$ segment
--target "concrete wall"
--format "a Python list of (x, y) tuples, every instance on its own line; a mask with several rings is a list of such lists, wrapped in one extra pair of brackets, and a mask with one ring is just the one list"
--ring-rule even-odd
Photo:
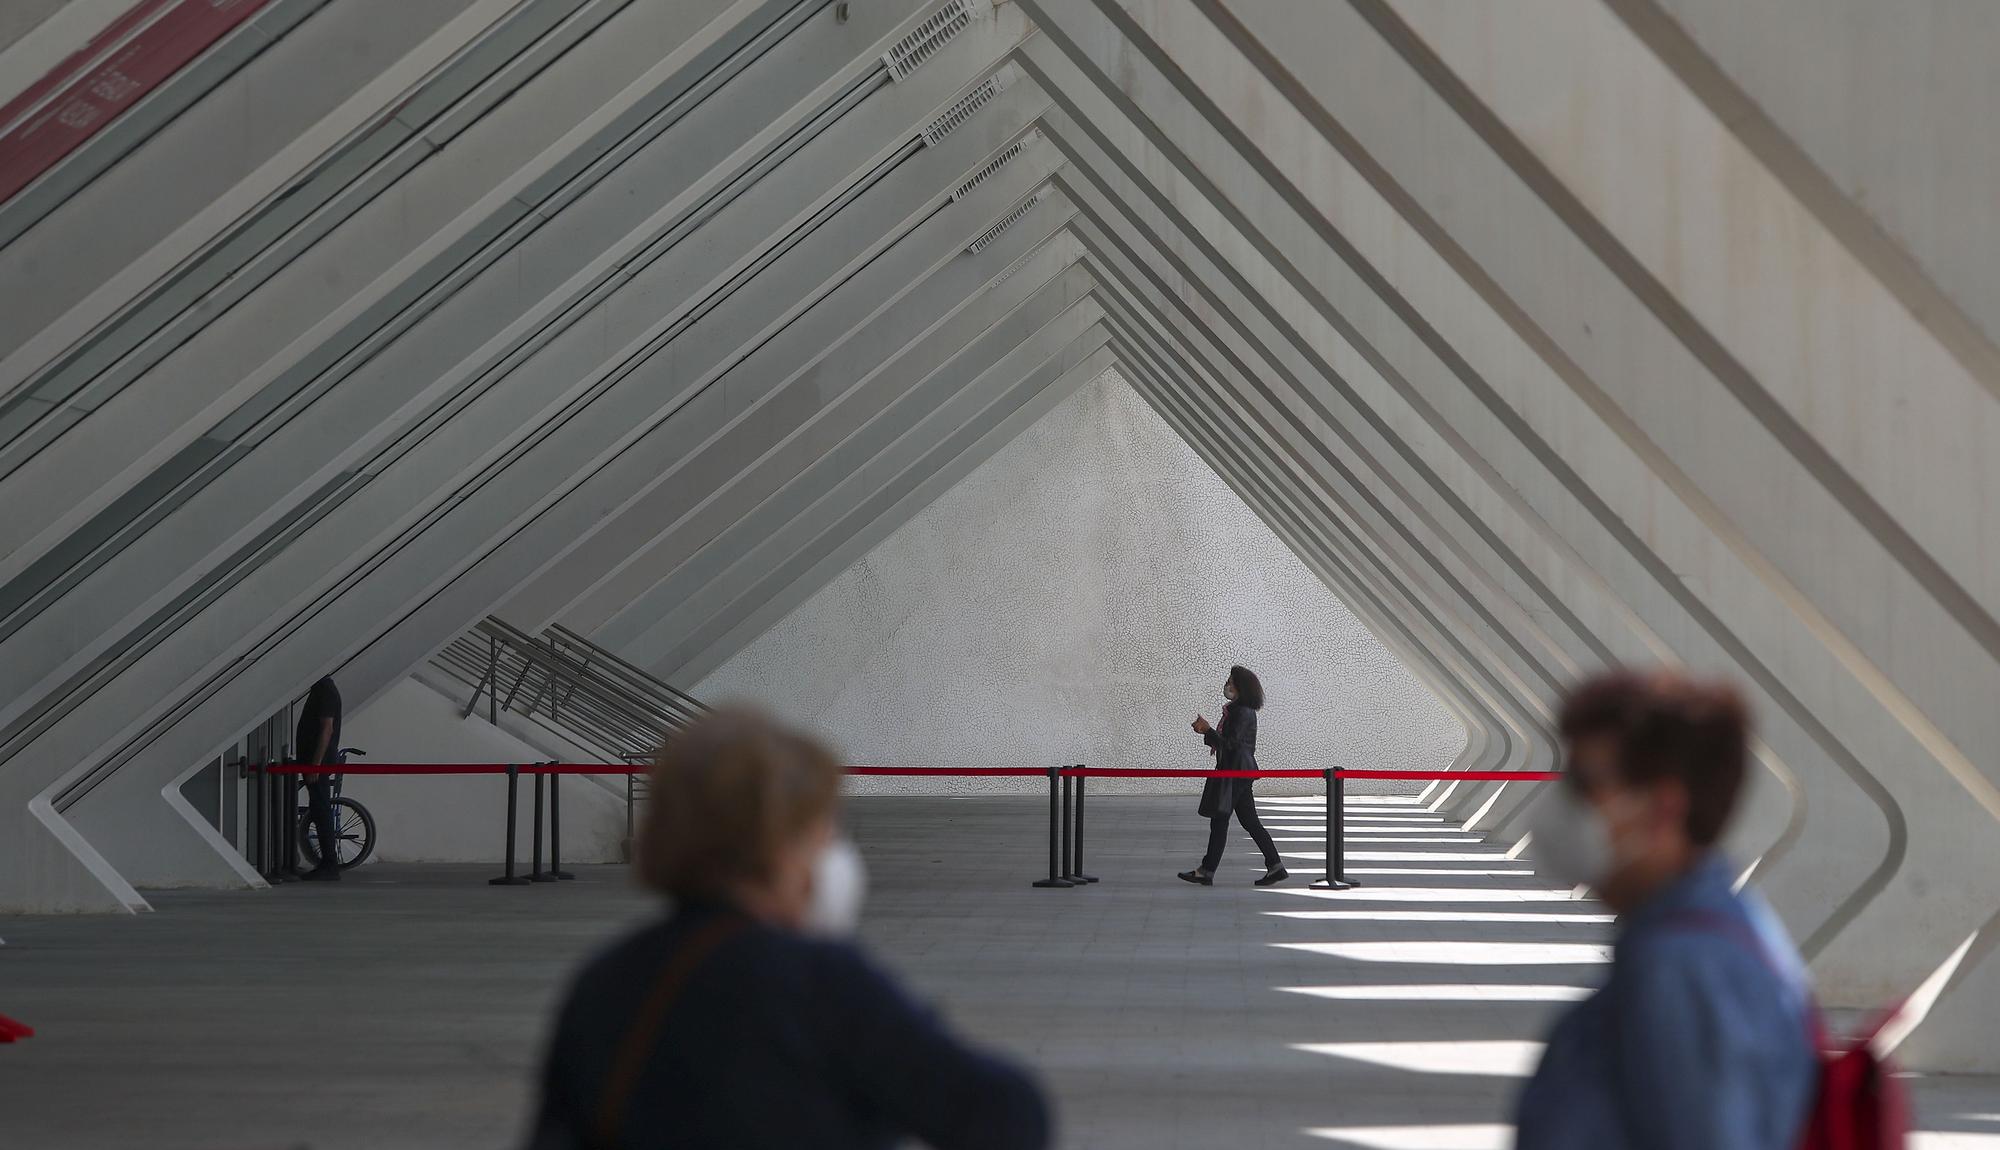
[[(1240, 661), (1262, 675), (1269, 699), (1260, 728), (1260, 762), (1267, 767), (1443, 768), (1464, 744), (1459, 722), (1309, 571), (1115, 372), (1109, 372), (1056, 409), (693, 689), (707, 701), (748, 698), (823, 730), (853, 762), (912, 765), (1088, 763), (1108, 767), (1204, 766), (1211, 762), (1186, 725), (1197, 709), (1215, 718), (1226, 668)], [(1144, 780), (1121, 785), (1147, 790), (1189, 791), (1188, 782)], [(1018, 783), (960, 780), (952, 789), (1018, 789)]]
[[(377, 821), (377, 861), (500, 862), (505, 830), (505, 783), (500, 776), (348, 776), (342, 792), (365, 805)], [(461, 719), (457, 704), (411, 678), (378, 695), (343, 723), (343, 743), (366, 750), (373, 761), (406, 763), (457, 762), (532, 762), (546, 757), (527, 744), (477, 718)], [(620, 861), (625, 819), (623, 800), (591, 779), (571, 777), (563, 781), (563, 860), (578, 863)], [(532, 827), (531, 788), (523, 781), (517, 818), (518, 864), (525, 868)]]

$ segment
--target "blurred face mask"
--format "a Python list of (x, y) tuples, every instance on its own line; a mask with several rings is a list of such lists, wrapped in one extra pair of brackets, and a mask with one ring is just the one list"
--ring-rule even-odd
[(1604, 816), (1583, 796), (1567, 784), (1555, 787), (1556, 793), (1538, 807), (1530, 826), (1535, 869), (1541, 875), (1562, 886), (1588, 885), (1600, 888), (1613, 872), (1615, 857), (1610, 829)]
[(807, 933), (830, 938), (845, 938), (854, 934), (858, 927), (866, 886), (865, 866), (854, 844), (844, 837), (835, 837), (820, 854), (815, 864), (811, 900), (802, 926)]

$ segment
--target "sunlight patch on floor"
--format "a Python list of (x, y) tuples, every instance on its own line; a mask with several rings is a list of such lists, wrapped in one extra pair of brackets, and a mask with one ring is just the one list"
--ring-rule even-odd
[(1468, 1124), (1464, 1125), (1434, 1125), (1308, 1128), (1302, 1132), (1309, 1136), (1342, 1143), (1365, 1150), (1506, 1150), (1512, 1143), (1513, 1128), (1509, 1125), (1489, 1124)]
[(1388, 901), (1401, 902), (1504, 903), (1509, 902), (1580, 902), (1566, 890), (1509, 890), (1478, 887), (1391, 887), (1373, 886), (1344, 891), (1313, 890), (1301, 887), (1267, 888), (1268, 893), (1313, 899), (1349, 902)]
[(1413, 940), (1407, 941), (1383, 941), (1273, 943), (1276, 947), (1325, 955), (1359, 962), (1436, 965), (1494, 966), (1601, 965), (1611, 962), (1611, 946), (1595, 944)]
[(1547, 984), (1462, 984), (1408, 984), (1276, 987), (1282, 992), (1341, 1001), (1426, 1002), (1456, 1002), (1479, 1003), (1508, 1002), (1566, 1002), (1579, 1001), (1593, 993), (1589, 987)]
[(1589, 913), (1475, 911), (1336, 910), (1332, 911), (1264, 911), (1269, 916), (1303, 920), (1401, 922), (1555, 923), (1608, 924), (1616, 920), (1614, 915)]
[(1313, 1043), (1293, 1044), (1294, 1049), (1412, 1073), (1527, 1078), (1532, 1074), (1541, 1057), (1543, 1042), (1515, 1040), (1461, 1040), (1457, 1041), (1406, 1041)]

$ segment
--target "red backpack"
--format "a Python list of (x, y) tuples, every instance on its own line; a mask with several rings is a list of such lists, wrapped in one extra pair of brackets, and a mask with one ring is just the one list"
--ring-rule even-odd
[(1909, 1125), (1907, 1095), (1889, 1060), (1876, 1054), (1873, 1044), (1883, 1028), (1904, 1009), (1901, 1004), (1887, 1011), (1863, 1034), (1838, 1047), (1828, 1041), (1815, 1007), (1812, 1015), (1816, 1049), (1820, 1057), (1819, 1084), (1799, 1145), (1799, 1150), (1903, 1150)]
[[(1909, 1126), (1909, 1110), (1906, 1093), (1890, 1060), (1875, 1053), (1874, 1044), (1881, 1031), (1904, 1010), (1907, 1000), (1884, 1011), (1864, 1033), (1841, 1044), (1830, 1039), (1816, 1003), (1808, 1002), (1808, 1025), (1820, 1065), (1819, 1082), (1796, 1150), (1904, 1150)], [(1705, 911), (1684, 911), (1673, 916), (1674, 920), (1707, 932), (1725, 935), (1746, 946), (1775, 974), (1778, 970), (1762, 941), (1746, 924), (1724, 915)]]

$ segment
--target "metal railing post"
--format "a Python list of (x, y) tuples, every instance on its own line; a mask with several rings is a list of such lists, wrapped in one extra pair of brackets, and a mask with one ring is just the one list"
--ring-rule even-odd
[(531, 767), (534, 777), (531, 865), (528, 877), (532, 882), (550, 882), (557, 881), (554, 875), (542, 868), (542, 851), (544, 827), (544, 794), (545, 774)]
[(549, 778), (550, 802), (550, 867), (548, 872), (551, 877), (558, 880), (573, 880), (575, 875), (562, 869), (560, 863), (560, 827), (561, 823), (559, 786), (561, 773), (550, 773)]
[[(1084, 809), (1087, 777), (1078, 772), (1075, 777), (1074, 838), (1069, 873), (1065, 876), (1075, 883), (1082, 884), (1097, 883), (1099, 879), (1084, 872), (1084, 828), (1085, 824)], [(1084, 764), (1077, 764), (1074, 769), (1080, 773), (1084, 768)]]
[(1059, 835), (1059, 824), (1061, 817), (1060, 768), (1052, 766), (1046, 769), (1049, 785), (1048, 874), (1046, 879), (1035, 881), (1032, 885), (1038, 888), (1069, 888), (1077, 885), (1060, 876)]
[(1344, 871), (1344, 783), (1337, 769), (1329, 768), (1323, 772), (1326, 786), (1325, 815), (1325, 860), (1323, 877), (1311, 884), (1312, 889), (1333, 890), (1346, 890), (1358, 885), (1347, 880)]
[(530, 879), (515, 875), (516, 824), (518, 807), (518, 766), (511, 764), (506, 767), (507, 791), (505, 841), (505, 867), (503, 875), (489, 880), (489, 885), (529, 885)]

